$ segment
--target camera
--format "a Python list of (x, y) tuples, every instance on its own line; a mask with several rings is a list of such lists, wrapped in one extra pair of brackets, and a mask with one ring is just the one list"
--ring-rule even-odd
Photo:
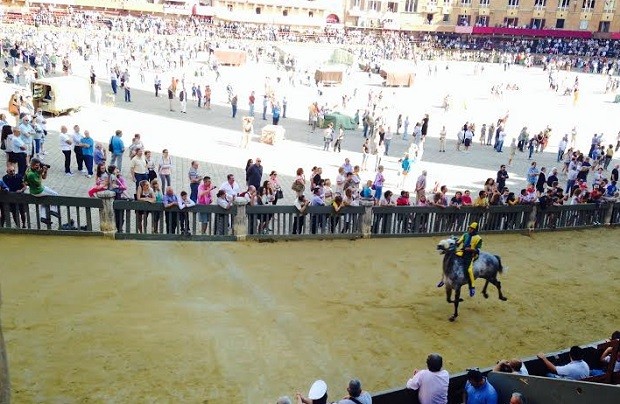
[(49, 169), (52, 167), (48, 164), (43, 164), (42, 162), (41, 167), (41, 168), (45, 169)]

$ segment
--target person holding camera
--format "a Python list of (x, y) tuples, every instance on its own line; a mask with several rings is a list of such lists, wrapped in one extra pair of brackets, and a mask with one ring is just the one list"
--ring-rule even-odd
[[(30, 194), (35, 197), (52, 196), (58, 196), (58, 193), (50, 188), (42, 185), (42, 183), (47, 177), (48, 170), (50, 166), (46, 164), (42, 164), (38, 158), (33, 158), (30, 162), (30, 166), (26, 171), (24, 182), (28, 185)], [(52, 206), (49, 208), (45, 205), (40, 205), (40, 212), (41, 222), (48, 225), (51, 225), (51, 220), (48, 216), (48, 209), (51, 216), (60, 217), (59, 211), (57, 206)]]

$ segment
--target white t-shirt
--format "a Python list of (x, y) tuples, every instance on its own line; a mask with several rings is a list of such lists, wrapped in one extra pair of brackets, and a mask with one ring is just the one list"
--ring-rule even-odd
[(559, 376), (570, 379), (576, 380), (580, 380), (589, 376), (590, 369), (587, 363), (582, 360), (577, 361), (572, 361), (568, 364), (563, 366), (557, 366), (556, 369)]
[[(363, 404), (372, 404), (372, 398), (371, 396), (368, 392), (364, 391), (359, 395), (361, 396), (356, 397), (357, 401), (358, 401)], [(339, 401), (338, 400), (338, 404), (355, 404), (355, 402), (349, 399), (343, 399)]]
[(225, 181), (220, 187), (220, 189), (224, 190), (226, 192), (227, 196), (232, 197), (238, 195), (240, 192), (240, 188), (236, 181), (231, 185), (228, 181)]
[(64, 133), (60, 133), (59, 138), (60, 149), (63, 151), (68, 151), (72, 150), (73, 146), (72, 144), (67, 144), (67, 141), (71, 141), (70, 137), (68, 134)]
[(407, 383), (407, 388), (419, 391), (418, 397), (420, 404), (447, 404), (448, 389), (449, 383), (449, 373), (445, 370), (441, 370), (437, 372), (432, 372), (426, 369), (418, 372)]

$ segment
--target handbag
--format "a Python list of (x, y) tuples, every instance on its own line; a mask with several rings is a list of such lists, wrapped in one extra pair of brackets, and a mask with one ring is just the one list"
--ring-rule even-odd
[(284, 192), (280, 189), (277, 190), (275, 195), (276, 199), (282, 199), (284, 198), (283, 193)]

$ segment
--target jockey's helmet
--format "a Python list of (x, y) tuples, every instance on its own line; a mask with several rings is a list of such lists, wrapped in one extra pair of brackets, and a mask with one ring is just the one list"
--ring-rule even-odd
[(478, 223), (476, 222), (472, 222), (469, 226), (469, 228), (477, 230), (478, 228)]

